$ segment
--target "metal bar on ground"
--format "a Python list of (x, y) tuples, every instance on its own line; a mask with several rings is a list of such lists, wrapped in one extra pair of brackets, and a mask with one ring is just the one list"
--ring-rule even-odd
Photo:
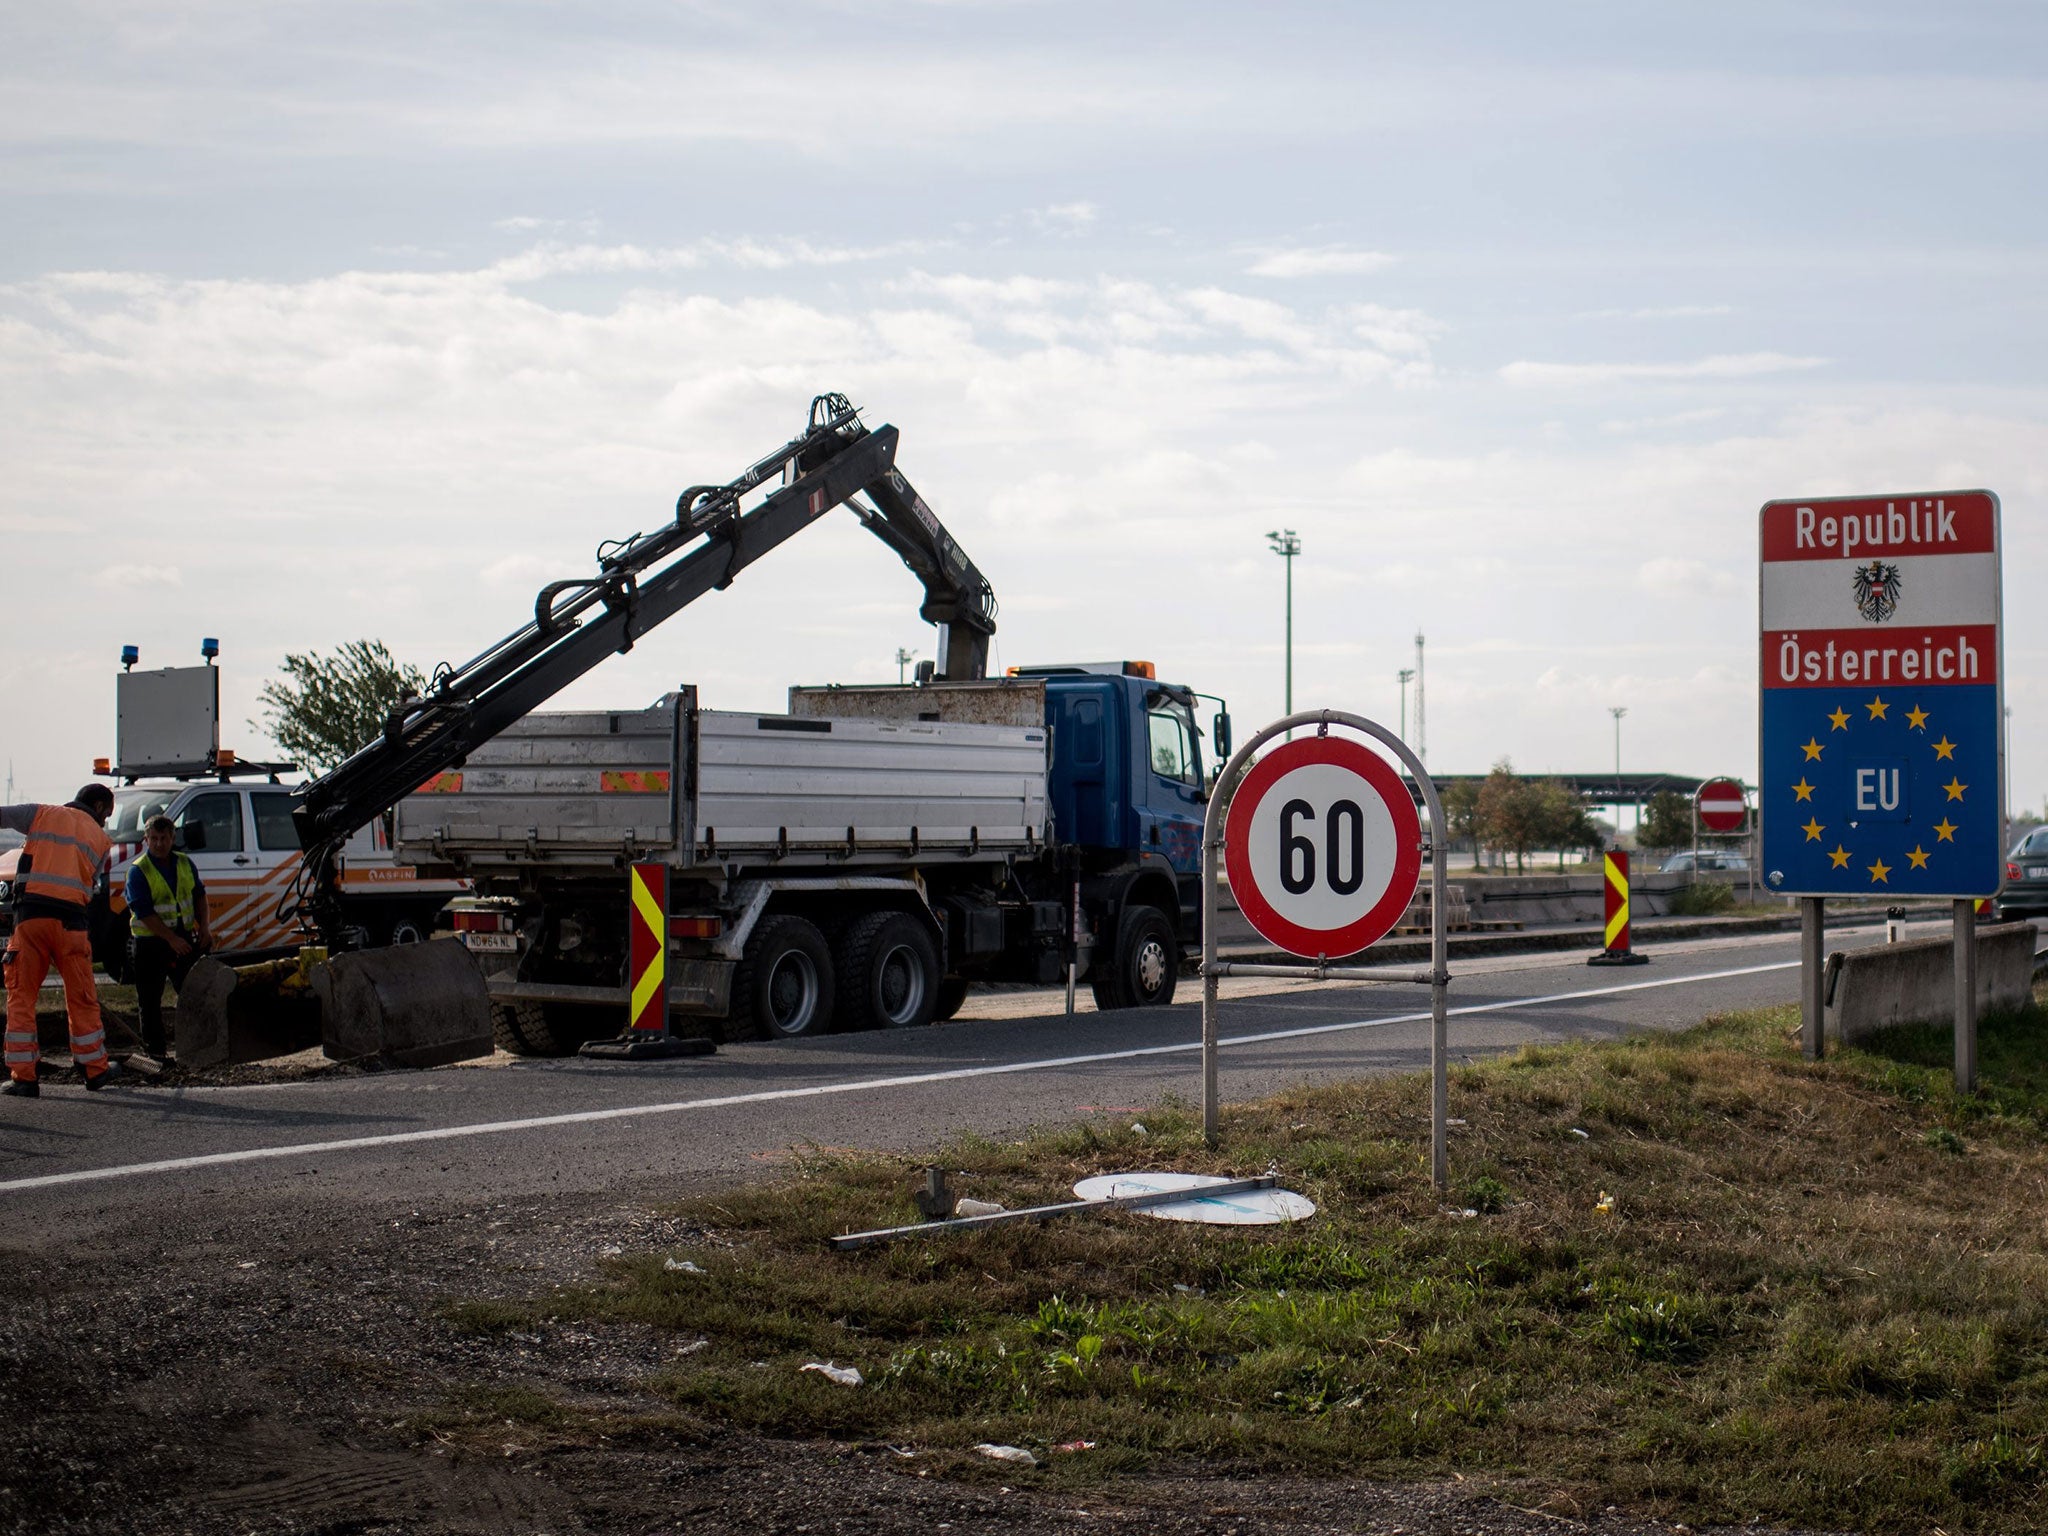
[(839, 1235), (829, 1240), (833, 1249), (848, 1250), (913, 1235), (981, 1228), (1028, 1221), (1042, 1222), (1087, 1211), (1109, 1209), (1133, 1209), (1251, 1192), (1277, 1187), (1278, 1177), (1271, 1174), (1176, 1190), (1150, 1191), (1133, 1195), (1074, 1201), (966, 1217), (960, 1217)]

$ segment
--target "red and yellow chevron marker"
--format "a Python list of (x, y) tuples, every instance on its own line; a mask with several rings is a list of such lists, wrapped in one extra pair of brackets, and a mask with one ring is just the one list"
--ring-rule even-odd
[(628, 1028), (637, 1033), (665, 1035), (668, 1029), (666, 971), (668, 867), (660, 863), (635, 863), (630, 867), (629, 956), (630, 995)]
[(1588, 965), (1634, 965), (1648, 963), (1648, 957), (1634, 954), (1630, 947), (1630, 917), (1629, 862), (1627, 852), (1617, 848), (1604, 854), (1604, 880), (1605, 948), (1601, 954), (1589, 958)]

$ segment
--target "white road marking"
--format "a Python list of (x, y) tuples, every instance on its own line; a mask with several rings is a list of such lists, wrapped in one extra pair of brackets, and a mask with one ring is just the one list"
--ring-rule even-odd
[[(170, 1173), (267, 1160), (307, 1156), (762, 1103), (874, 1091), (1200, 1051), (1199, 1040), (1158, 1046), (839, 1082), (721, 1096), (317, 1142), (286, 1144), (0, 1181), (0, 1194), (117, 1178)], [(1795, 969), (1795, 960), (1449, 1008), (1449, 1016), (1468, 1016)], [(1222, 1049), (1430, 1020), (1430, 1011), (1425, 1011), (1293, 1028), (1222, 1039)]]

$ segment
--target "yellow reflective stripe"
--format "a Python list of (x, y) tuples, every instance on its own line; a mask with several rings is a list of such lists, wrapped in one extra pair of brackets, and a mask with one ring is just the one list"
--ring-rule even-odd
[(32, 832), (27, 835), (27, 848), (31, 853), (39, 841), (64, 845), (78, 849), (95, 862), (102, 856), (103, 850), (87, 840), (47, 831)]
[(665, 966), (658, 959), (638, 979), (632, 993), (630, 1023), (636, 1026), (641, 1017), (663, 985)]
[(39, 883), (54, 884), (76, 890), (89, 896), (91, 891), (90, 883), (80, 881), (72, 877), (53, 873), (40, 869), (32, 869), (24, 884), (32, 894)]

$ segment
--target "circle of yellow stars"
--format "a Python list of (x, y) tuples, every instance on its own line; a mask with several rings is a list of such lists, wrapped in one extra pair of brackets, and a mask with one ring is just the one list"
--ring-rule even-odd
[[(1871, 721), (1886, 720), (1893, 705), (1878, 694), (1861, 706)], [(1878, 858), (1865, 867), (1872, 884), (1889, 884), (1889, 875), (1897, 868)], [(1916, 705), (1903, 716), (1909, 731), (1927, 732), (1930, 713)], [(1839, 704), (1828, 717), (1831, 737), (1835, 732), (1847, 731), (1854, 717)], [(1849, 868), (1853, 855), (1838, 839), (1834, 849), (1825, 851), (1833, 869)], [(1821, 762), (1828, 745), (1815, 736), (1802, 746), (1803, 762)], [(1824, 842), (1825, 827), (1810, 810), (1808, 822), (1801, 826), (1806, 841)], [(1945, 815), (1933, 828), (1937, 843), (1952, 842), (1959, 827)], [(1933, 855), (1919, 843), (1906, 855), (1911, 870), (1926, 869)], [(1938, 760), (1952, 761), (1956, 745), (1945, 736), (1928, 742)], [(1954, 774), (1945, 788), (1946, 802), (1962, 802), (1968, 787)], [(1792, 787), (1796, 802), (1811, 802), (1815, 787), (1803, 775)]]

